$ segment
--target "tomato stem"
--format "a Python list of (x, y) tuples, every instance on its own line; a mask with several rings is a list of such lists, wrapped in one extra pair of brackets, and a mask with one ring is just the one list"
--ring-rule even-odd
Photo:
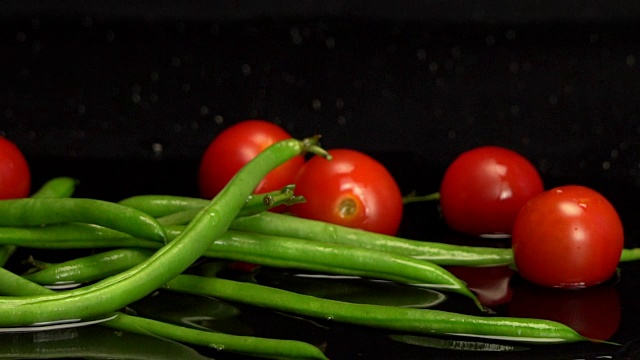
[(404, 196), (402, 200), (403, 204), (407, 204), (417, 202), (436, 201), (440, 199), (440, 194), (439, 192), (435, 192), (427, 195), (419, 196), (414, 193), (410, 193), (409, 195)]

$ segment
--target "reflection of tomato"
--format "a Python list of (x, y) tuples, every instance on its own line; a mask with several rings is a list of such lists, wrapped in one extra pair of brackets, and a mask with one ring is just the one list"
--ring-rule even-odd
[(510, 301), (512, 293), (510, 285), (510, 281), (515, 272), (507, 266), (482, 267), (452, 266), (447, 268), (451, 273), (465, 282), (469, 288), (475, 293), (482, 304), (489, 307), (503, 304)]
[[(199, 181), (200, 195), (204, 198), (213, 198), (242, 167), (269, 146), (277, 142), (291, 137), (286, 131), (276, 124), (262, 120), (245, 120), (226, 129), (216, 136), (208, 146), (201, 160), (199, 172)], [(254, 191), (259, 192), (267, 192), (277, 190), (287, 185), (292, 184), (298, 171), (304, 162), (303, 156), (297, 156), (271, 171), (261, 182)]]
[(515, 220), (512, 237), (515, 263), (522, 277), (539, 285), (554, 287), (583, 287), (600, 283), (610, 278), (614, 273), (619, 261), (624, 242), (622, 223), (615, 209), (603, 196), (591, 189), (581, 186), (563, 186), (542, 193), (530, 200), (522, 209)]
[(12, 142), (3, 137), (0, 137), (0, 199), (22, 198), (29, 195), (31, 183), (31, 175), (27, 162), (19, 148)]
[(306, 202), (290, 207), (291, 212), (297, 216), (380, 233), (395, 235), (400, 225), (403, 209), (402, 196), (399, 188), (393, 177), (383, 165), (368, 155), (354, 150), (344, 149), (336, 149), (328, 151), (332, 157), (330, 161), (318, 156), (312, 158), (303, 166), (296, 179), (296, 194), (304, 197)]
[(483, 146), (464, 152), (450, 164), (445, 173), (441, 184), (440, 193), (441, 197), (440, 202), (444, 219), (453, 230), (472, 235), (495, 234), (510, 234), (515, 217), (522, 206), (533, 196), (543, 191), (543, 185), (541, 177), (535, 168), (526, 158), (511, 150), (495, 146)]
[(524, 283), (513, 287), (513, 295), (508, 307), (508, 316), (538, 318), (556, 321), (564, 324), (572, 328), (585, 337), (596, 340), (607, 340), (617, 331), (621, 318), (621, 307), (618, 293), (615, 287), (603, 285), (579, 289), (556, 289), (541, 287), (532, 284)]

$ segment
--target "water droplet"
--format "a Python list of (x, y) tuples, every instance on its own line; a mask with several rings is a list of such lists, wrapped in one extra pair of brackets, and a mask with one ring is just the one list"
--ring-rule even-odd
[(242, 74), (245, 76), (249, 76), (251, 73), (251, 66), (248, 64), (243, 64), (241, 68)]
[(333, 49), (335, 46), (335, 39), (332, 37), (330, 37), (325, 40), (325, 43), (328, 49)]
[(152, 151), (156, 156), (160, 155), (163, 151), (163, 145), (159, 143), (153, 143), (151, 146)]
[(626, 64), (630, 67), (634, 66), (636, 63), (636, 59), (634, 55), (628, 55), (625, 60)]

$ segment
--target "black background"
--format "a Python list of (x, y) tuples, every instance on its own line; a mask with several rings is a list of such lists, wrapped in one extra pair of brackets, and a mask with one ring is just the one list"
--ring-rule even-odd
[[(109, 2), (62, 2), (8, 1), (0, 11), (0, 133), (18, 144), (31, 164), (35, 187), (54, 175), (76, 176), (81, 182), (77, 195), (117, 200), (130, 195), (157, 192), (194, 195), (197, 163), (208, 142), (224, 127), (247, 118), (264, 118), (280, 124), (296, 138), (321, 133), (325, 148), (348, 147), (369, 153), (387, 165), (405, 191), (436, 192), (444, 169), (460, 152), (479, 145), (494, 144), (512, 148), (529, 158), (540, 171), (548, 187), (576, 182), (596, 188), (608, 197), (619, 210), (625, 224), (627, 246), (638, 246), (636, 199), (640, 193), (640, 11), (633, 1), (613, 4), (592, 1), (562, 2), (538, 1), (414, 2), (306, 1), (210, 1), (113, 4)], [(638, 333), (634, 316), (636, 288), (623, 277), (621, 288), (625, 318), (617, 338), (625, 343)], [(427, 238), (438, 221), (436, 213), (410, 210), (402, 229), (404, 235)], [(363, 336), (361, 331), (346, 331), (353, 336)], [(632, 265), (628, 274), (638, 273)]]

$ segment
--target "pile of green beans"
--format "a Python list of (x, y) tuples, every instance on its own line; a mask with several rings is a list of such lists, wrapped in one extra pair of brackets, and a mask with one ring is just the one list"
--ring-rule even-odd
[[(0, 328), (27, 327), (37, 324), (108, 318), (101, 326), (259, 357), (272, 358), (324, 359), (325, 355), (317, 347), (300, 341), (271, 339), (208, 332), (130, 315), (121, 310), (158, 289), (208, 296), (303, 316), (397, 331), (445, 336), (475, 336), (519, 342), (562, 343), (588, 340), (567, 326), (547, 320), (496, 317), (481, 305), (476, 296), (465, 284), (442, 267), (446, 265), (487, 266), (509, 265), (513, 260), (510, 249), (451, 245), (392, 237), (266, 211), (273, 206), (293, 204), (305, 200), (294, 195), (293, 186), (267, 194), (252, 194), (252, 190), (270, 170), (294, 156), (307, 152), (329, 157), (312, 139), (301, 140), (289, 139), (271, 146), (242, 169), (213, 200), (163, 195), (143, 195), (130, 197), (117, 203), (72, 197), (77, 182), (70, 178), (56, 178), (45, 184), (28, 199), (0, 200), (0, 265), (4, 265), (18, 247), (52, 249), (91, 249), (97, 253), (52, 264), (36, 261), (33, 271), (19, 275), (0, 267)], [(437, 310), (361, 304), (319, 298), (261, 285), (220, 278), (216, 276), (188, 275), (184, 272), (200, 258), (240, 261), (280, 268), (344, 275), (436, 288), (468, 299), (483, 312), (478, 315), (459, 314)], [(75, 289), (54, 291), (46, 287), (63, 283), (79, 284)], [(624, 251), (621, 261), (636, 260), (640, 251), (631, 249)]]

